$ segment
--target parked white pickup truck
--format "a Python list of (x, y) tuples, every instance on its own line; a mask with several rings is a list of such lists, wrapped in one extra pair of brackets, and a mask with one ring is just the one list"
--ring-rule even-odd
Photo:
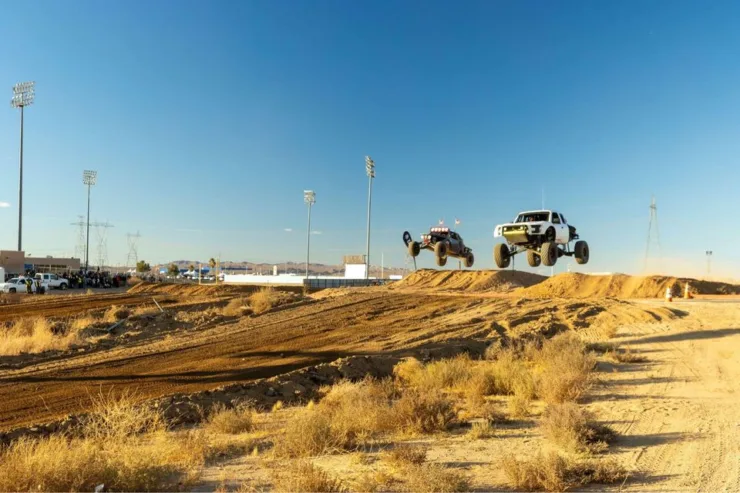
[(41, 280), (44, 285), (48, 286), (48, 288), (66, 290), (69, 286), (69, 282), (67, 279), (61, 278), (58, 275), (49, 273), (38, 273), (35, 275), (35, 279)]
[[(14, 277), (3, 283), (0, 283), (0, 292), (5, 293), (27, 293), (27, 287), (26, 280), (29, 278), (21, 277)], [(49, 287), (48, 283), (42, 281), (41, 286), (43, 287), (45, 292), (48, 292)]]

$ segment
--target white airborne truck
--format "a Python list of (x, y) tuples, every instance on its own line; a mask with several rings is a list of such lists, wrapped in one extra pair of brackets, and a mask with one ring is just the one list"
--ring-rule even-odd
[[(586, 241), (580, 240), (575, 227), (568, 224), (564, 216), (557, 212), (549, 210), (536, 211), (520, 212), (512, 223), (497, 225), (494, 231), (494, 237), (502, 237), (507, 242), (494, 245), (494, 260), (497, 266), (502, 269), (508, 267), (512, 256), (522, 252), (526, 251), (528, 263), (531, 267), (537, 267), (541, 264), (552, 267), (560, 256), (574, 256), (578, 264), (586, 264), (589, 259), (589, 248)], [(572, 251), (570, 244), (575, 241)]]

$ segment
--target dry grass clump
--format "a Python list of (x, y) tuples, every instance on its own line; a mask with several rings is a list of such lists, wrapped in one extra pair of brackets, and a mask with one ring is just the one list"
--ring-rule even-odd
[(386, 455), (388, 461), (395, 466), (405, 467), (411, 465), (420, 465), (426, 461), (427, 449), (422, 446), (400, 443), (393, 447)]
[(279, 292), (272, 287), (264, 287), (249, 296), (249, 303), (254, 313), (258, 315), (263, 313), (269, 310), (278, 304), (280, 297)]
[(414, 358), (410, 358), (396, 365), (394, 372), (397, 378), (405, 385), (420, 389), (448, 389), (460, 386), (470, 380), (473, 375), (473, 363), (468, 355), (464, 354), (453, 358), (440, 360), (424, 365)]
[(495, 433), (495, 429), (493, 423), (490, 421), (486, 420), (484, 421), (477, 421), (472, 424), (471, 428), (468, 433), (468, 436), (472, 439), (476, 440), (481, 439), (486, 439), (492, 437)]
[(83, 342), (78, 330), (68, 330), (64, 333), (55, 334), (51, 324), (48, 319), (41, 317), (29, 317), (19, 319), (13, 323), (0, 329), (0, 356), (7, 356), (23, 354), (34, 354), (49, 350), (66, 350), (71, 346)]
[(125, 307), (112, 306), (104, 313), (103, 320), (107, 323), (114, 323), (120, 320), (128, 318), (131, 314), (131, 310)]
[(394, 478), (388, 474), (382, 471), (373, 471), (371, 472), (367, 472), (359, 476), (352, 484), (351, 491), (361, 493), (372, 493), (390, 491), (390, 485), (394, 482)]
[(553, 452), (546, 454), (540, 453), (536, 456), (528, 459), (520, 460), (510, 455), (504, 457), (501, 463), (512, 487), (523, 491), (554, 491), (559, 492), (593, 483), (604, 484), (611, 484), (624, 480), (627, 475), (626, 470), (617, 462), (612, 460), (598, 461), (573, 461)]
[(453, 402), (440, 392), (431, 390), (407, 390), (399, 400), (394, 403), (391, 414), (392, 424), (395, 431), (406, 434), (431, 433), (445, 431), (456, 421), (456, 414)]
[(543, 344), (542, 349), (533, 356), (538, 386), (538, 393), (541, 398), (548, 403), (558, 403), (574, 401), (581, 397), (589, 388), (591, 381), (591, 374), (596, 362), (594, 356), (586, 351), (583, 343), (575, 334), (565, 333), (554, 337)]
[(208, 418), (206, 426), (207, 431), (219, 434), (228, 434), (232, 435), (250, 432), (254, 429), (254, 412), (249, 406), (240, 406), (230, 409), (226, 409), (222, 406), (215, 409)]
[(445, 493), (464, 492), (470, 490), (470, 481), (466, 476), (456, 471), (448, 469), (438, 464), (422, 464), (424, 465), (411, 466), (404, 471), (406, 482), (404, 490), (416, 493)]
[(628, 347), (624, 349), (616, 348), (613, 350), (606, 353), (605, 356), (612, 361), (616, 363), (640, 363), (647, 362), (648, 358), (645, 357), (634, 352), (631, 348)]
[(104, 483), (107, 489), (132, 491), (175, 490), (195, 482), (206, 455), (207, 446), (202, 434), (190, 433), (175, 435), (165, 432), (162, 417), (155, 411), (135, 407), (130, 397), (115, 399), (102, 397), (94, 401), (94, 411), (84, 430), (84, 438), (72, 438), (56, 435), (37, 440), (25, 439), (18, 440), (0, 452), (0, 491), (92, 491), (97, 484)]
[(499, 352), (497, 359), (491, 363), (490, 371), (495, 385), (495, 393), (503, 395), (516, 395), (530, 399), (536, 398), (536, 386), (532, 373), (525, 360), (514, 349), (508, 349)]
[(544, 436), (567, 452), (576, 453), (595, 453), (604, 451), (615, 435), (614, 431), (609, 427), (594, 423), (592, 415), (573, 403), (566, 403), (548, 406), (540, 421), (540, 427)]
[(239, 297), (230, 300), (228, 304), (221, 310), (222, 315), (227, 316), (243, 316), (251, 313), (253, 309), (246, 305), (248, 302), (245, 298)]
[(331, 476), (324, 470), (315, 466), (309, 462), (302, 461), (291, 466), (283, 473), (277, 475), (273, 485), (274, 491), (285, 492), (315, 492), (319, 493), (328, 492), (342, 492), (346, 490), (339, 480)]

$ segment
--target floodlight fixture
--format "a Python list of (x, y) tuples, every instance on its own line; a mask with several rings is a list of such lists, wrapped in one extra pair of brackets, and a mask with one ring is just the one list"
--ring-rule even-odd
[(97, 171), (90, 170), (87, 170), (83, 171), (83, 184), (86, 185), (91, 186), (96, 184)]
[(15, 108), (20, 108), (31, 105), (33, 103), (35, 95), (35, 82), (33, 81), (19, 83), (13, 86), (13, 96), (11, 100), (11, 106)]
[(304, 202), (310, 205), (314, 204), (315, 202), (315, 192), (311, 190), (304, 190)]
[(366, 173), (368, 177), (373, 178), (375, 177), (375, 164), (371, 157), (366, 155), (365, 159), (366, 169)]

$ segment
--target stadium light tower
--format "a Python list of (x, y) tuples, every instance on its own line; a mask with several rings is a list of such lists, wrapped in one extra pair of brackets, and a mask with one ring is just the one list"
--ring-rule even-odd
[(18, 230), (18, 251), (22, 251), (22, 216), (23, 194), (23, 141), (24, 119), (24, 108), (32, 104), (35, 96), (35, 82), (31, 81), (16, 84), (13, 88), (13, 96), (11, 100), (11, 106), (14, 108), (20, 108), (21, 119), (20, 120), (20, 145), (19, 168), (19, 200), (18, 207), (19, 211)]
[(713, 254), (713, 252), (709, 250), (708, 250), (705, 252), (707, 257), (707, 276), (709, 276), (711, 272), (711, 258)]
[(310, 247), (311, 225), (311, 212), (312, 206), (315, 202), (315, 192), (311, 190), (304, 190), (304, 201), (308, 206), (308, 218), (307, 241), (306, 266), (306, 280), (309, 276)]
[(375, 164), (370, 156), (366, 156), (365, 159), (366, 169), (366, 173), (369, 179), (368, 198), (367, 223), (367, 234), (366, 257), (366, 279), (369, 279), (370, 261), (370, 232), (371, 210), (372, 183), (375, 176)]
[(85, 273), (87, 273), (89, 265), (89, 242), (90, 220), (90, 196), (91, 186), (95, 185), (96, 181), (97, 171), (89, 170), (85, 170), (83, 173), (83, 184), (87, 186), (88, 188), (87, 215), (86, 249), (85, 250)]

